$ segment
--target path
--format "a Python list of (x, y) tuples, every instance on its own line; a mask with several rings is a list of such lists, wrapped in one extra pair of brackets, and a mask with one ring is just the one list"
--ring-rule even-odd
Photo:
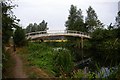
[(15, 61), (14, 73), (14, 77), (17, 78), (27, 78), (27, 76), (23, 70), (23, 65), (22, 61), (18, 55), (18, 53), (17, 55), (15, 51), (13, 54), (12, 52), (12, 56)]
[(17, 52), (14, 52), (12, 47), (6, 47), (6, 49), (8, 52), (9, 50), (11, 54), (10, 55), (15, 62), (15, 66), (13, 68), (13, 75), (14, 77), (12, 78), (27, 78), (27, 76), (23, 70), (23, 64), (21, 59), (18, 54), (15, 53)]
[[(14, 77), (12, 78), (29, 78), (26, 74), (23, 69), (25, 69), (23, 67), (25, 66), (23, 65), (24, 63), (23, 64), (21, 57), (16, 53), (20, 50), (18, 50), (14, 52), (12, 47), (6, 47), (7, 52), (8, 51), (10, 51), (11, 54), (10, 55), (15, 62), (14, 64), (13, 71), (13, 75)], [(30, 72), (35, 72), (39, 77), (40, 78), (48, 78), (46, 79), (51, 80), (50, 77), (46, 72), (39, 68), (35, 67), (28, 67), (28, 71), (30, 69), (29, 73)]]

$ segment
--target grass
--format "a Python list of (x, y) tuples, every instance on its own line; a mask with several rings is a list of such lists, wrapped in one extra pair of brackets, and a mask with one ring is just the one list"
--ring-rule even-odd
[(53, 73), (52, 68), (53, 70), (53, 64), (52, 66), (53, 62), (53, 57), (54, 53), (53, 55), (53, 49), (52, 48), (47, 46), (46, 44), (42, 43), (40, 44), (30, 43), (28, 49), (29, 53), (28, 57), (28, 61), (31, 63), (28, 65), (34, 66), (48, 70), (48, 72), (49, 72)]
[(22, 59), (24, 62), (25, 67), (26, 65), (25, 69), (29, 77), (34, 77), (32, 78), (37, 77), (42, 77), (38, 75), (39, 71), (38, 73), (34, 68), (34, 70), (32, 69), (33, 67), (36, 68), (34, 67), (42, 69), (44, 72), (50, 76), (53, 76), (54, 75), (53, 68), (53, 49), (45, 44), (43, 43), (37, 44), (39, 43), (29, 43), (29, 45), (21, 49), (18, 54), (20, 54), (22, 58)]
[(2, 77), (5, 78), (13, 78), (14, 77), (13, 72), (13, 66), (15, 65), (15, 61), (13, 59), (10, 54), (12, 53), (11, 49), (8, 50), (4, 53), (2, 55)]
[[(69, 57), (68, 56), (67, 54), (65, 55), (64, 51), (62, 52), (59, 51), (59, 49), (56, 53), (53, 49), (54, 48), (49, 46), (45, 43), (39, 43), (41, 44), (35, 43), (28, 43), (30, 44), (26, 47), (20, 50), (22, 51), (19, 51), (19, 55), (20, 53), (24, 59), (25, 60), (27, 64), (25, 65), (27, 66), (26, 69), (29, 68), (28, 72), (29, 77), (32, 78), (36, 78), (42, 75), (41, 74), (41, 73), (37, 71), (40, 69), (44, 71), (40, 71), (44, 73), (45, 72), (48, 76), (49, 74), (51, 78), (52, 75), (52, 77), (56, 75), (57, 73), (57, 71), (55, 71), (55, 67), (56, 68), (54, 64), (56, 63), (53, 63), (57, 60), (55, 59), (54, 60), (55, 54), (59, 54), (59, 53), (62, 55), (60, 56), (61, 55), (57, 55), (61, 57), (58, 58), (62, 58), (63, 56), (65, 56)], [(86, 73), (85, 75), (83, 70), (79, 70), (79, 71), (73, 74), (73, 78), (89, 78), (91, 79), (95, 77), (96, 78), (98, 78), (97, 74), (93, 73)], [(61, 60), (57, 59), (59, 61), (57, 62), (65, 63), (64, 61), (64, 59), (65, 59), (65, 61), (68, 62), (66, 58), (65, 58), (62, 59), (62, 62)], [(36, 67), (37, 69), (30, 68), (31, 67)], [(97, 67), (98, 70), (99, 68), (99, 66), (95, 66)], [(59, 65), (60, 63), (56, 64)], [(65, 65), (66, 66), (67, 66), (69, 65), (66, 65), (67, 63)], [(65, 67), (64, 67), (65, 69), (67, 68)], [(60, 76), (59, 73), (58, 76)], [(64, 54), (61, 54), (62, 53)]]

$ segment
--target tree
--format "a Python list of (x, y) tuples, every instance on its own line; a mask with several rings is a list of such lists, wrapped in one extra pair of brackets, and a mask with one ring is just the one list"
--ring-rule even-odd
[(97, 20), (97, 25), (96, 30), (98, 28), (103, 29), (104, 28), (104, 24), (99, 20)]
[(120, 11), (119, 11), (116, 18), (116, 25), (119, 29), (120, 27)]
[(74, 25), (77, 31), (79, 31), (86, 32), (87, 30), (86, 26), (84, 24), (83, 15), (82, 14), (82, 10), (80, 9), (77, 11), (77, 15), (76, 20)]
[(47, 26), (47, 22), (45, 22), (44, 20), (40, 23), (39, 24), (37, 28), (37, 31), (46, 31), (48, 29)]
[(13, 32), (13, 28), (14, 28), (18, 27), (18, 23), (20, 20), (15, 17), (17, 16), (13, 15), (12, 9), (17, 5), (13, 5), (11, 0), (4, 0), (1, 2), (2, 6), (2, 41), (3, 45), (8, 43), (11, 36), (12, 36)]
[(102, 28), (104, 25), (99, 21), (101, 20), (98, 20), (97, 14), (96, 14), (94, 9), (90, 6), (89, 7), (87, 11), (87, 16), (85, 20), (86, 25), (87, 23), (88, 32), (92, 32), (96, 29), (98, 28)]
[(86, 29), (84, 25), (83, 15), (82, 14), (82, 10), (81, 9), (77, 10), (77, 7), (73, 5), (72, 4), (69, 12), (70, 14), (68, 17), (68, 19), (65, 24), (67, 30), (73, 30), (80, 31), (84, 31), (82, 32), (87, 31), (84, 29)]
[(26, 33), (32, 32), (31, 29), (32, 31), (33, 24), (31, 22), (26, 28)]
[(111, 22), (109, 26), (108, 25), (108, 30), (112, 30), (114, 27), (114, 25), (113, 27)]
[(28, 33), (31, 32), (40, 31), (44, 31), (48, 30), (47, 25), (47, 21), (46, 23), (44, 19), (42, 22), (38, 24), (36, 23), (32, 24), (31, 22), (26, 28), (26, 32)]
[(17, 46), (24, 46), (26, 43), (25, 33), (23, 29), (20, 27), (18, 27), (15, 31), (13, 36), (14, 44)]
[(72, 4), (69, 12), (71, 14), (68, 16), (68, 20), (66, 21), (65, 25), (68, 31), (69, 30), (74, 30), (74, 23), (76, 18), (77, 8), (77, 7), (73, 5)]
[(35, 22), (31, 28), (31, 32), (33, 32), (37, 31), (37, 24)]
[[(73, 5), (71, 5), (69, 12), (68, 20), (67, 20), (65, 24), (66, 28), (66, 30), (71, 30), (75, 31), (73, 30), (78, 31), (87, 32), (87, 29), (84, 23), (82, 12), (82, 10), (80, 9), (77, 10), (77, 7)], [(80, 44), (80, 40), (79, 42), (77, 39), (79, 38), (73, 37), (68, 37), (70, 36), (66, 37), (71, 43), (71, 41), (74, 42), (72, 41), (76, 42), (78, 42), (72, 45), (78, 45)], [(78, 47), (79, 47), (80, 46), (78, 46)], [(79, 43), (79, 44), (78, 44), (78, 43)]]

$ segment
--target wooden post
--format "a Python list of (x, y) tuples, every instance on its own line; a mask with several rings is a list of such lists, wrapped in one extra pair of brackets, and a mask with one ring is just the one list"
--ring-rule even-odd
[(83, 50), (83, 37), (81, 37), (81, 47)]

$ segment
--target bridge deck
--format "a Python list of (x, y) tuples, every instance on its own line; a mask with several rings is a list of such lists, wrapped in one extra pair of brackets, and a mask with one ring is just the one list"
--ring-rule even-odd
[(87, 38), (91, 38), (89, 34), (78, 31), (64, 30), (66, 31), (53, 31), (55, 32), (51, 31), (46, 32), (48, 31), (41, 31), (28, 33), (26, 34), (27, 38), (36, 39), (37, 38), (44, 37), (57, 36), (67, 36), (80, 37)]

